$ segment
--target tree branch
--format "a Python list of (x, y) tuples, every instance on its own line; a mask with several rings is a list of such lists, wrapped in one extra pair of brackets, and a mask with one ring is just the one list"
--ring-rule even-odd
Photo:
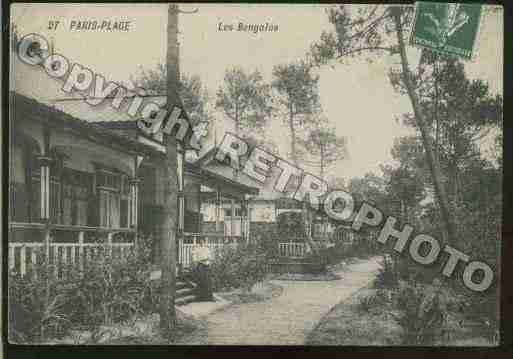
[(337, 59), (356, 53), (357, 53), (365, 51), (387, 51), (392, 55), (396, 53), (396, 51), (391, 47), (381, 47), (377, 46), (373, 47), (372, 46), (368, 47), (363, 47), (347, 51), (337, 56)]

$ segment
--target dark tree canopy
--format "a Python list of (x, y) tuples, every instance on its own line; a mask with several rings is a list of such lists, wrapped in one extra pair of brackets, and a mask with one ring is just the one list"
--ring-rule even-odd
[[(312, 114), (317, 110), (319, 102), (318, 87), (319, 77), (313, 74), (311, 65), (304, 61), (299, 61), (301, 62), (275, 66), (273, 70), (273, 79), (272, 85), (279, 95), (277, 103), (294, 116), (299, 115), (307, 115)], [(297, 118), (300, 123), (308, 118), (303, 116)]]
[(304, 61), (299, 61), (301, 62), (275, 66), (273, 70), (273, 77), (272, 86), (275, 91), (276, 96), (277, 110), (284, 123), (288, 128), (291, 139), (291, 156), (293, 161), (297, 166), (300, 150), (297, 145), (299, 131), (312, 124), (317, 121), (315, 114), (320, 111), (318, 88), (319, 77), (312, 73), (312, 66)]
[(270, 90), (270, 86), (264, 82), (261, 74), (258, 70), (248, 73), (238, 66), (225, 71), (224, 82), (217, 91), (216, 108), (221, 109), (225, 115), (235, 123), (236, 132), (242, 132), (246, 133), (255, 130), (262, 131), (271, 113)]
[(300, 143), (306, 151), (306, 158), (302, 158), (302, 162), (306, 163), (311, 166), (319, 168), (320, 172), (320, 177), (324, 177), (326, 169), (337, 161), (347, 157), (347, 142), (345, 137), (339, 136), (335, 133), (335, 128), (328, 125), (327, 121), (317, 124), (308, 132), (305, 139), (301, 139)]
[[(210, 97), (207, 90), (203, 85), (199, 75), (193, 75), (181, 74), (180, 78), (179, 95), (185, 110), (194, 124), (202, 121), (211, 122), (211, 115), (208, 106), (210, 102)], [(148, 69), (140, 68), (136, 76), (132, 77), (132, 81), (136, 86), (146, 90), (150, 95), (159, 96), (165, 96), (167, 87), (166, 82), (166, 66), (162, 64), (158, 64), (155, 69)]]

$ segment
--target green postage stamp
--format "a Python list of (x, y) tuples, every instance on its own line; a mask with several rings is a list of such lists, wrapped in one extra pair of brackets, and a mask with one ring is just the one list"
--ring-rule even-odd
[(444, 53), (457, 55), (467, 59), (471, 59), (473, 54), (480, 24), (482, 5), (472, 4), (438, 3), (424, 2), (416, 2), (415, 17), (410, 38), (410, 44), (426, 47)]

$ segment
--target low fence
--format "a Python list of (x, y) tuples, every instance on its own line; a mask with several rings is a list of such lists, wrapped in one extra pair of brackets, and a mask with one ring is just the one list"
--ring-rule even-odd
[[(178, 253), (179, 257), (178, 260), (180, 265), (184, 268), (190, 267), (193, 262), (192, 254), (195, 249), (201, 246), (198, 244), (184, 243), (180, 240)], [(236, 246), (236, 244), (225, 244), (213, 243), (209, 243), (205, 245), (209, 249), (210, 255), (210, 259), (213, 260), (215, 255), (216, 251), (220, 250), (224, 247), (229, 246)]]
[(209, 249), (211, 261), (214, 257), (216, 252), (224, 247), (229, 246), (234, 247), (244, 239), (243, 237), (236, 235), (232, 236), (228, 235), (213, 233), (184, 233), (182, 237), (179, 239), (178, 246), (178, 262), (181, 267), (184, 268), (190, 267), (193, 263), (192, 254), (195, 249), (200, 247), (199, 241), (205, 242), (205, 246)]
[(297, 258), (303, 257), (306, 255), (308, 247), (306, 243), (302, 242), (290, 242), (286, 243), (282, 242), (283, 243), (279, 243), (279, 255), (284, 257), (288, 257)]
[(182, 235), (181, 240), (183, 243), (190, 244), (197, 244), (201, 241), (211, 244), (226, 244), (239, 243), (245, 240), (245, 238), (241, 236), (235, 235), (233, 236), (215, 233), (191, 233), (187, 232)]
[(41, 223), (26, 223), (10, 222), (9, 227), (8, 260), (8, 269), (24, 276), (44, 263), (60, 278), (70, 266), (82, 270), (95, 255), (106, 251), (114, 258), (127, 255), (136, 242), (136, 234), (134, 230), (127, 228), (112, 228), (55, 224), (45, 225)]
[(66, 267), (75, 266), (82, 270), (93, 257), (103, 251), (108, 251), (113, 258), (126, 257), (135, 243), (85, 243), (81, 240), (77, 243), (50, 243), (47, 248), (44, 243), (18, 243), (20, 242), (9, 243), (8, 265), (10, 270), (18, 273), (23, 276), (30, 270), (37, 268), (37, 265), (43, 263), (48, 250), (48, 262), (57, 277), (62, 277)]
[[(39, 263), (43, 263), (44, 259), (48, 254), (48, 261), (56, 275), (61, 276), (66, 267), (73, 266), (82, 269), (94, 255), (106, 250), (114, 257), (126, 256), (134, 245), (134, 240), (126, 242), (130, 238), (122, 238), (123, 242), (113, 241), (115, 233), (91, 231), (90, 235), (101, 236), (99, 241), (89, 242), (86, 231), (71, 231), (71, 242), (65, 241), (69, 238), (58, 238), (58, 234), (67, 233), (66, 229), (57, 228), (52, 234), (52, 239), (47, 249), (44, 242), (9, 242), (8, 264), (9, 270), (19, 273), (23, 276)], [(194, 249), (200, 246), (199, 241), (204, 240), (210, 252), (211, 260), (217, 251), (226, 246), (236, 247), (245, 238), (238, 236), (228, 236), (220, 234), (186, 233), (178, 242), (178, 263), (183, 268), (190, 267), (193, 262), (192, 255)], [(308, 244), (304, 242), (283, 242), (278, 244), (279, 256), (293, 258), (305, 258), (308, 251)], [(348, 232), (343, 238), (349, 247), (354, 240), (354, 233)], [(130, 233), (116, 233), (122, 235), (134, 235)], [(54, 242), (55, 238), (60, 240)]]
[(357, 238), (355, 234), (352, 230), (348, 229), (350, 230), (338, 231), (334, 234), (334, 236), (335, 242), (344, 243), (351, 243), (355, 242)]

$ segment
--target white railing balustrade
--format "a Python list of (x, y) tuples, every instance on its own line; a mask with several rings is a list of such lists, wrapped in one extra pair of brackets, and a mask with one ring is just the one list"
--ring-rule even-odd
[[(13, 230), (37, 229), (42, 231), (37, 236), (40, 240), (36, 242), (29, 241), (9, 242), (8, 247), (8, 264), (9, 270), (18, 273), (22, 276), (26, 275), (28, 271), (34, 271), (41, 270), (38, 266), (46, 262), (58, 277), (62, 277), (70, 266), (82, 270), (94, 256), (105, 250), (113, 258), (126, 257), (134, 245), (134, 240), (125, 238), (123, 242), (114, 242), (113, 238), (117, 235), (134, 237), (135, 233), (125, 230), (111, 230), (102, 228), (86, 227), (76, 227), (57, 225), (53, 225), (49, 235), (50, 236), (48, 246), (44, 240), (43, 227), (39, 224), (16, 224), (10, 225)], [(92, 242), (88, 242), (85, 235), (97, 238)]]
[(303, 257), (306, 255), (308, 247), (306, 243), (302, 242), (291, 242), (287, 243), (279, 243), (279, 252), (280, 256), (291, 257)]
[[(75, 266), (82, 270), (92, 258), (103, 250), (107, 250), (113, 258), (122, 258), (128, 255), (133, 243), (113, 243), (107, 244), (103, 243), (49, 243), (49, 263), (55, 274), (61, 276), (63, 269), (69, 266)], [(46, 247), (45, 243), (9, 243), (9, 255), (8, 262), (10, 271), (14, 271), (24, 276), (28, 270), (37, 268), (37, 264), (44, 263)]]
[[(193, 263), (192, 254), (195, 248), (201, 246), (197, 244), (180, 243), (179, 248), (179, 262), (182, 266), (184, 268), (190, 267)], [(222, 248), (229, 246), (236, 246), (236, 244), (217, 244), (206, 244), (210, 251), (210, 259), (213, 260), (217, 251), (222, 250)]]
[(226, 247), (236, 247), (238, 243), (242, 240), (242, 236), (230, 236), (219, 234), (197, 233), (186, 233), (179, 239), (178, 248), (178, 263), (184, 268), (190, 267), (193, 263), (192, 254), (195, 248), (200, 247), (200, 241), (206, 241), (205, 245), (210, 249), (210, 259), (213, 260), (216, 254), (216, 252)]

